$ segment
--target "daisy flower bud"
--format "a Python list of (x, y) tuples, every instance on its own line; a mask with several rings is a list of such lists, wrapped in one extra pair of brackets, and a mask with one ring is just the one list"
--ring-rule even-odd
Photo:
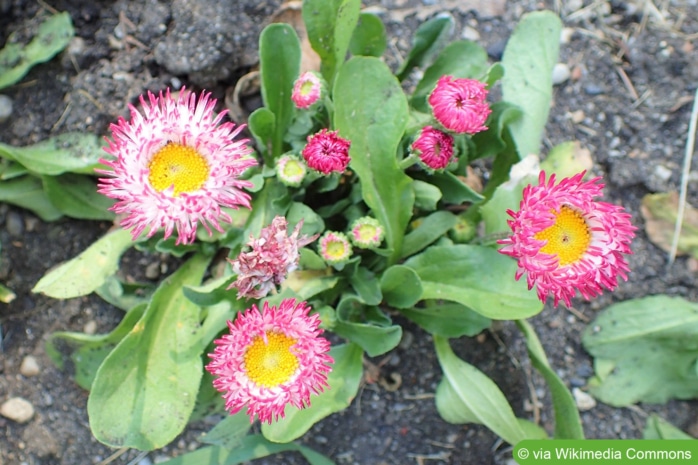
[(420, 132), (420, 136), (412, 143), (412, 150), (418, 153), (420, 159), (429, 169), (438, 170), (446, 168), (453, 157), (453, 137), (441, 131), (430, 126), (425, 126)]
[(474, 134), (486, 130), (485, 123), (491, 111), (486, 99), (488, 92), (485, 88), (485, 83), (473, 79), (457, 78), (447, 75), (440, 78), (435, 88), (429, 96), (428, 101), (432, 108), (434, 116), (446, 129), (459, 133)]
[(371, 217), (365, 216), (354, 221), (350, 228), (350, 237), (353, 244), (360, 248), (366, 249), (369, 248), (378, 247), (384, 238), (384, 230), (379, 221)]
[(302, 150), (302, 155), (309, 167), (326, 175), (332, 172), (336, 172), (343, 173), (350, 161), (349, 150), (351, 144), (349, 140), (344, 139), (339, 136), (337, 131), (330, 131), (323, 129), (317, 133), (309, 136), (308, 135), (306, 147)]
[(463, 214), (461, 214), (456, 217), (456, 224), (451, 228), (450, 233), (451, 238), (457, 243), (469, 243), (477, 234), (477, 225)]
[(299, 187), (304, 179), (307, 172), (307, 166), (302, 160), (290, 155), (283, 155), (277, 159), (276, 166), (275, 166), (277, 178), (285, 185), (291, 187)]
[(322, 93), (322, 81), (318, 74), (312, 71), (307, 71), (300, 75), (300, 77), (295, 81), (292, 92), (291, 98), (298, 109), (307, 109), (319, 101)]
[(321, 256), (328, 264), (337, 265), (344, 263), (349, 259), (352, 254), (352, 247), (346, 235), (340, 232), (327, 231), (319, 240), (319, 252)]
[(513, 233), (510, 237), (497, 242), (505, 246), (498, 251), (518, 260), (518, 269), (514, 278), (518, 280), (526, 273), (529, 290), (536, 286), (539, 298), (544, 302), (549, 294), (553, 296), (555, 307), (561, 299), (570, 308), (571, 300), (578, 291), (586, 300), (601, 294), (603, 289), (614, 290), (617, 286), (619, 277), (626, 280), (629, 268), (624, 256), (632, 253), (630, 246), (636, 228), (630, 223), (630, 215), (620, 206), (596, 200), (602, 193), (603, 184), (599, 183), (599, 177), (583, 182), (584, 172), (557, 182), (553, 173), (547, 181), (543, 170), (539, 176), (538, 185), (529, 185), (524, 189), (519, 211), (507, 211), (512, 218), (508, 221)]

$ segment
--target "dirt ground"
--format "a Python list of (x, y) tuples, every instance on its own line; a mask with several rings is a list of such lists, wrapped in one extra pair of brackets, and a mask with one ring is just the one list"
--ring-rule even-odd
[[(638, 208), (644, 194), (678, 189), (691, 106), (698, 79), (698, 8), (696, 0), (614, 1), (532, 1), (381, 0), (364, 2), (382, 17), (389, 30), (388, 64), (394, 65), (409, 46), (413, 29), (439, 9), (452, 11), (458, 25), (454, 36), (481, 40), (493, 61), (500, 58), (505, 42), (523, 12), (544, 8), (556, 10), (565, 22), (559, 61), (570, 69), (570, 77), (556, 86), (543, 152), (566, 140), (576, 140), (593, 155), (593, 173), (604, 176), (608, 200), (627, 207), (639, 229), (630, 260), (630, 280), (589, 304), (578, 299), (574, 310), (547, 308), (532, 320), (555, 369), (570, 387), (584, 387), (592, 373), (592, 362), (580, 344), (581, 333), (597, 311), (617, 301), (656, 294), (678, 295), (694, 301), (698, 298), (694, 263), (683, 256), (668, 269), (666, 254), (648, 240)], [(102, 135), (118, 115), (126, 115), (126, 104), (145, 91), (181, 84), (210, 90), (221, 100), (239, 76), (253, 66), (258, 32), (280, 1), (212, 0), (162, 2), (154, 0), (84, 2), (77, 0), (57, 0), (50, 6), (71, 13), (79, 39), (60, 57), (34, 68), (21, 83), (1, 91), (14, 102), (14, 114), (0, 125), (0, 142), (21, 146), (69, 131), (87, 131)], [(64, 219), (46, 224), (22, 209), (0, 205), (0, 279), (18, 294), (10, 305), (0, 304), (0, 402), (17, 395), (28, 399), (36, 410), (33, 419), (21, 425), (0, 416), (0, 465), (105, 464), (113, 451), (91, 437), (86, 414), (87, 393), (49, 362), (44, 346), (47, 335), (58, 330), (109, 332), (123, 314), (94, 295), (60, 302), (29, 291), (50, 267), (76, 255), (110, 227), (107, 223)], [(341, 464), (377, 465), (442, 464), (511, 464), (511, 449), (483, 426), (447, 424), (437, 414), (432, 395), (441, 376), (429, 335), (405, 321), (406, 336), (400, 346), (388, 355), (372, 361), (385, 379), (397, 372), (403, 380), (397, 389), (380, 382), (366, 384), (350, 408), (317, 424), (301, 441)], [(509, 399), (517, 415), (538, 421), (550, 432), (553, 426), (549, 392), (529, 363), (522, 338), (513, 325), (505, 322), (499, 330), (452, 342), (457, 354), (491, 376)], [(673, 400), (666, 405), (645, 405), (619, 409), (600, 404), (580, 415), (588, 438), (641, 438), (647, 413), (656, 413), (698, 438), (698, 402)], [(205, 421), (194, 424), (170, 446), (143, 456), (128, 450), (109, 463), (148, 465), (198, 447), (198, 435), (213, 426)], [(45, 3), (26, 0), (0, 0), (0, 43), (44, 8)], [(160, 256), (128, 252), (123, 268), (141, 278), (148, 265), (164, 261)], [(289, 453), (255, 461), (259, 464), (302, 464), (302, 456)], [(37, 358), (40, 372), (31, 378), (20, 374), (20, 364), (27, 354)], [(698, 179), (694, 170), (689, 179), (689, 203), (698, 206)]]

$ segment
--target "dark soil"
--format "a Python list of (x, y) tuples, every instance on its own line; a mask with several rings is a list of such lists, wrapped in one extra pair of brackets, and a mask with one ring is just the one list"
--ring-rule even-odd
[[(547, 308), (532, 320), (555, 369), (570, 388), (583, 387), (592, 373), (592, 362), (580, 344), (581, 333), (597, 311), (615, 302), (655, 294), (673, 294), (695, 301), (698, 296), (694, 262), (681, 257), (668, 269), (666, 254), (647, 240), (639, 210), (641, 198), (647, 193), (677, 190), (693, 94), (698, 80), (698, 4), (694, 1), (655, 1), (656, 12), (643, 1), (508, 1), (504, 13), (492, 16), (464, 9), (481, 2), (386, 0), (365, 2), (380, 13), (390, 32), (387, 62), (393, 66), (408, 48), (413, 29), (432, 11), (449, 8), (457, 20), (456, 37), (479, 35), (494, 61), (498, 58), (509, 35), (524, 11), (556, 7), (569, 31), (561, 46), (560, 60), (572, 70), (571, 78), (556, 87), (543, 152), (562, 141), (577, 140), (593, 155), (593, 172), (605, 178), (608, 200), (627, 207), (639, 229), (630, 258), (631, 276), (616, 290), (589, 303), (578, 300), (573, 310)], [(258, 32), (279, 1), (163, 1), (149, 0), (89, 2), (58, 0), (50, 6), (71, 13), (79, 39), (62, 56), (34, 68), (21, 83), (1, 91), (14, 101), (14, 114), (0, 125), (0, 141), (21, 147), (70, 130), (106, 135), (109, 122), (126, 113), (126, 105), (145, 91), (180, 85), (211, 90), (222, 102), (226, 90), (254, 64)], [(78, 254), (112, 225), (65, 219), (46, 224), (24, 210), (0, 205), (0, 279), (18, 295), (10, 305), (0, 304), (0, 403), (15, 395), (28, 399), (37, 412), (25, 425), (0, 417), (0, 465), (39, 464), (81, 465), (103, 463), (114, 451), (92, 439), (86, 416), (87, 393), (49, 362), (44, 346), (47, 335), (60, 330), (109, 332), (123, 314), (94, 295), (60, 302), (30, 291), (47, 269)], [(339, 464), (381, 465), (432, 464), (511, 464), (511, 449), (483, 426), (448, 424), (439, 418), (432, 395), (441, 376), (429, 334), (405, 322), (406, 335), (401, 346), (386, 356), (367, 362), (368, 381), (350, 408), (319, 423), (301, 441), (328, 455)], [(552, 433), (551, 399), (540, 376), (530, 366), (521, 335), (506, 321), (496, 330), (451, 342), (458, 355), (493, 377), (519, 415), (537, 421)], [(581, 414), (587, 438), (641, 438), (647, 413), (655, 412), (690, 434), (698, 435), (698, 402), (673, 401), (666, 404), (617, 409), (601, 404)], [(213, 425), (203, 421), (195, 424), (167, 448), (142, 456), (136, 451), (126, 451), (111, 463), (154, 463), (198, 447), (197, 437)], [(0, 0), (0, 43), (43, 11), (43, 1)], [(149, 264), (162, 262), (164, 257), (130, 252), (124, 260), (125, 271), (140, 276)], [(19, 367), (27, 354), (38, 358), (41, 373), (33, 377), (21, 376)], [(254, 462), (268, 464), (304, 463), (300, 455), (283, 454)], [(698, 188), (694, 171), (689, 181), (689, 202), (698, 206)]]

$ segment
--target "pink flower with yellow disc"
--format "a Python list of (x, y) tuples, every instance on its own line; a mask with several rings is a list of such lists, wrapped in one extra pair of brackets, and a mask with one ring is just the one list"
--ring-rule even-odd
[(265, 302), (262, 313), (254, 304), (250, 309), (238, 314), (234, 322), (228, 322), (229, 333), (214, 341), (216, 347), (206, 368), (214, 377), (213, 385), (223, 396), (228, 411), (233, 415), (245, 407), (252, 422), (256, 415), (261, 422), (270, 423), (284, 417), (284, 408), (289, 404), (300, 409), (310, 405), (310, 395), (322, 392), (327, 385), (327, 376), (334, 361), (328, 353), (330, 346), (329, 341), (320, 336), (323, 331), (319, 328), (320, 320), (317, 314), (309, 315), (310, 307), (305, 303), (290, 298), (282, 301), (278, 307), (272, 306)]
[(131, 230), (134, 240), (146, 230), (149, 238), (162, 229), (166, 238), (177, 230), (177, 243), (187, 244), (194, 241), (199, 222), (212, 234), (211, 228), (222, 231), (220, 222), (232, 222), (231, 218), (222, 208), (250, 207), (250, 196), (242, 189), (252, 187), (251, 182), (239, 179), (244, 171), (257, 164), (247, 139), (235, 139), (244, 127), (222, 121), (227, 112), (213, 113), (216, 102), (207, 92), (198, 96), (184, 89), (174, 98), (168, 89), (164, 94), (140, 96), (141, 110), (130, 104), (131, 121), (120, 118), (117, 123), (111, 125), (112, 136), (105, 151), (113, 157), (100, 160), (108, 169), (95, 170), (106, 177), (99, 179), (99, 192), (117, 200), (112, 210), (123, 217), (120, 225)]
[(498, 251), (518, 259), (517, 281), (526, 273), (529, 290), (536, 286), (539, 298), (544, 302), (549, 294), (553, 296), (555, 307), (561, 299), (570, 308), (571, 300), (578, 291), (585, 300), (600, 295), (604, 289), (613, 290), (617, 287), (619, 277), (626, 280), (629, 268), (624, 256), (632, 253), (630, 246), (636, 228), (630, 223), (630, 215), (621, 207), (610, 203), (594, 200), (602, 195), (602, 185), (599, 177), (583, 182), (584, 172), (557, 182), (553, 173), (547, 181), (545, 172), (540, 172), (538, 185), (529, 185), (524, 190), (519, 212), (507, 211), (513, 219), (508, 221), (513, 233), (510, 237), (497, 242), (505, 246)]

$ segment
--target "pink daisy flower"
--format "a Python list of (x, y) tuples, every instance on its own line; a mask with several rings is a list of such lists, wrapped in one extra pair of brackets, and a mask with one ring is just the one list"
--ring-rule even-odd
[(332, 172), (344, 172), (350, 160), (349, 153), (350, 141), (339, 137), (337, 131), (330, 131), (323, 129), (316, 134), (308, 136), (307, 143), (302, 152), (302, 155), (309, 167), (326, 175)]
[(434, 116), (446, 129), (459, 133), (474, 134), (486, 130), (485, 123), (491, 111), (486, 99), (488, 92), (484, 83), (473, 79), (457, 78), (447, 75), (441, 77), (428, 99), (429, 103), (432, 107)]
[(301, 221), (297, 224), (290, 236), (286, 235), (288, 224), (286, 218), (281, 216), (276, 216), (270, 225), (262, 229), (258, 239), (251, 237), (247, 245), (249, 251), (240, 253), (235, 260), (229, 260), (232, 266), (233, 271), (238, 275), (236, 280), (228, 288), (238, 288), (238, 299), (243, 297), (259, 299), (265, 296), (273, 289), (284, 281), (289, 273), (297, 268), (300, 258), (299, 249), (315, 240), (318, 236), (300, 236), (300, 232), (303, 222)]
[(442, 169), (447, 167), (453, 156), (453, 137), (441, 131), (430, 126), (425, 126), (421, 131), (419, 137), (412, 143), (412, 149), (418, 153), (421, 160), (426, 166), (434, 170)]
[(148, 238), (162, 228), (166, 239), (177, 229), (177, 244), (186, 244), (194, 241), (199, 221), (211, 235), (211, 226), (221, 232), (220, 221), (231, 222), (231, 218), (221, 207), (237, 208), (242, 206), (250, 209), (250, 196), (240, 189), (251, 187), (251, 182), (238, 179), (241, 174), (256, 163), (246, 139), (233, 140), (244, 127), (228, 122), (220, 124), (227, 111), (214, 115), (215, 99), (210, 98), (210, 93), (202, 93), (199, 97), (183, 89), (175, 99), (168, 89), (165, 94), (141, 96), (141, 112), (130, 104), (131, 122), (120, 117), (117, 123), (111, 125), (112, 138), (105, 149), (115, 159), (100, 159), (109, 169), (95, 170), (106, 177), (99, 179), (99, 193), (118, 200), (112, 208), (115, 213), (124, 216), (120, 224), (125, 228), (131, 228), (134, 240), (148, 227)]
[(350, 243), (346, 235), (340, 232), (326, 231), (319, 240), (318, 250), (321, 256), (327, 263), (336, 265), (344, 263), (351, 257), (353, 251)]
[(298, 109), (307, 109), (317, 102), (320, 98), (322, 91), (322, 82), (318, 75), (310, 70), (300, 75), (300, 77), (295, 81), (292, 92), (291, 98)]
[(628, 267), (624, 254), (631, 254), (630, 244), (636, 229), (630, 222), (630, 216), (619, 206), (593, 199), (602, 195), (603, 184), (599, 183), (600, 177), (583, 182), (584, 171), (555, 185), (555, 174), (551, 175), (547, 182), (545, 172), (540, 172), (538, 185), (530, 185), (525, 188), (518, 212), (507, 211), (513, 219), (508, 221), (514, 235), (497, 242), (506, 246), (498, 251), (518, 259), (517, 281), (526, 272), (529, 290), (535, 285), (540, 299), (545, 302), (547, 295), (553, 295), (555, 307), (562, 299), (569, 308), (577, 290), (586, 300), (601, 294), (604, 289), (612, 290), (616, 288), (618, 277), (627, 280)]
[(214, 377), (213, 386), (224, 395), (227, 410), (233, 415), (246, 406), (251, 423), (257, 415), (260, 421), (270, 423), (284, 417), (284, 408), (288, 403), (300, 409), (310, 406), (310, 393), (320, 394), (327, 385), (327, 375), (331, 370), (330, 365), (335, 362), (328, 353), (331, 343), (319, 335), (323, 332), (319, 327), (320, 321), (318, 314), (309, 315), (310, 307), (304, 302), (297, 302), (291, 298), (282, 301), (278, 308), (265, 303), (261, 314), (255, 305), (237, 316), (234, 323), (228, 320), (229, 333), (214, 341), (216, 347), (206, 368)]

